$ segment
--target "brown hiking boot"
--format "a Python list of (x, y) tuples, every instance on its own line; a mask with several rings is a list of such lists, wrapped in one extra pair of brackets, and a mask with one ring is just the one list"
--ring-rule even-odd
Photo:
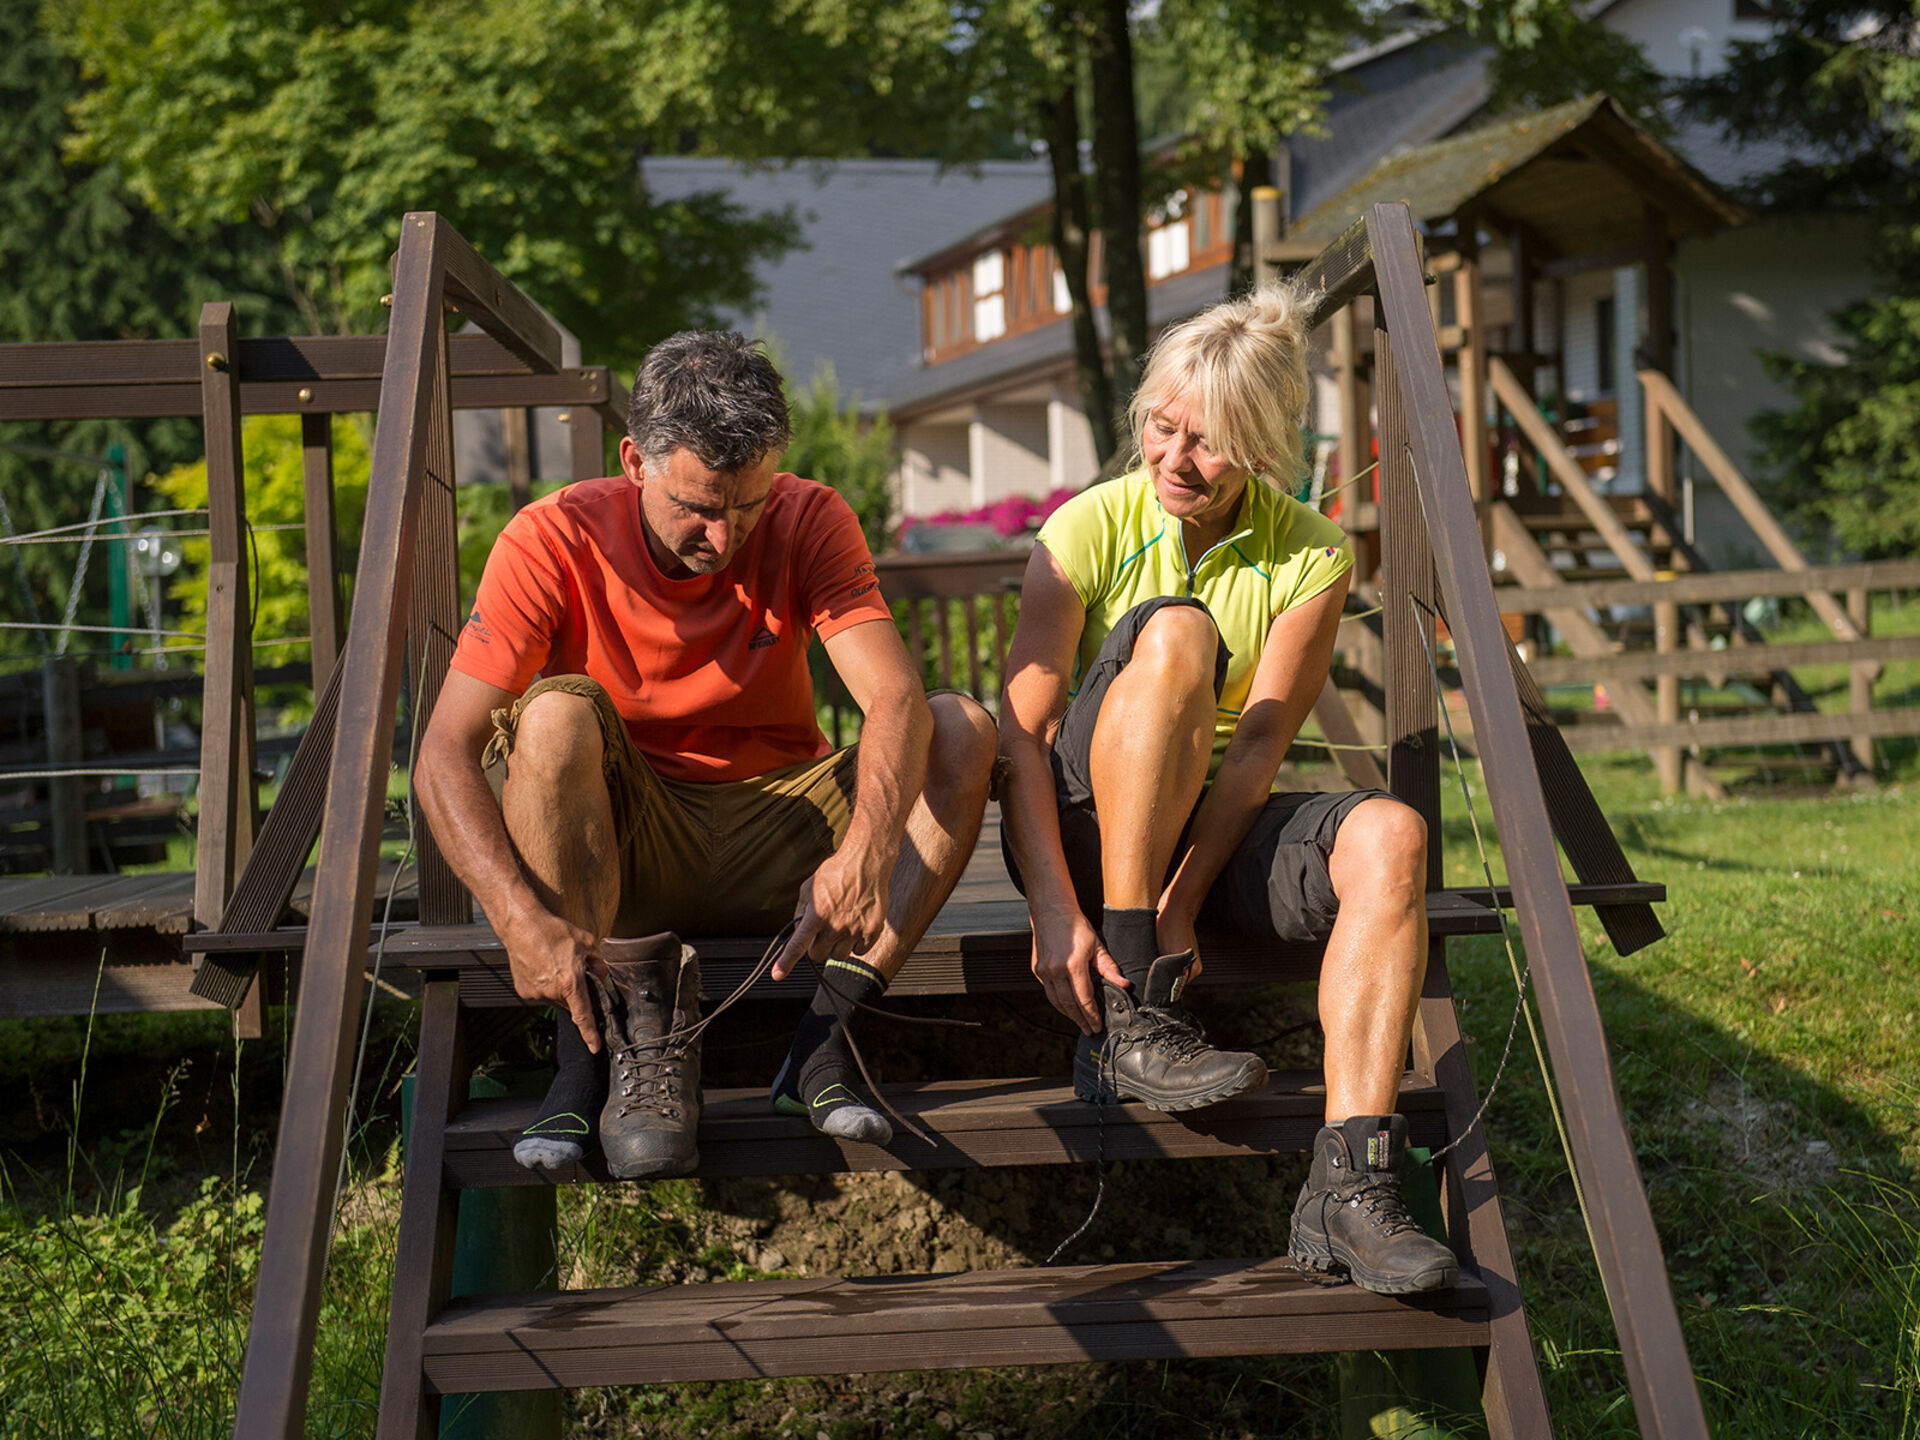
[(1172, 1112), (1203, 1107), (1265, 1085), (1269, 1072), (1260, 1057), (1251, 1053), (1222, 1051), (1207, 1043), (1201, 1025), (1176, 1002), (1195, 958), (1192, 950), (1154, 960), (1140, 996), (1100, 980), (1105, 1028), (1100, 1036), (1081, 1036), (1074, 1062), (1075, 1094), (1085, 1102), (1099, 1104), (1137, 1098), (1153, 1109)]
[(1324, 1126), (1316, 1136), (1310, 1173), (1292, 1212), (1290, 1256), (1300, 1268), (1330, 1275), (1344, 1271), (1360, 1288), (1380, 1294), (1406, 1294), (1450, 1288), (1458, 1281), (1459, 1264), (1450, 1247), (1426, 1234), (1404, 1206), (1400, 1174), (1407, 1148), (1407, 1123), (1401, 1115), (1353, 1116), (1336, 1126)]
[(609, 1058), (609, 1094), (600, 1116), (600, 1142), (611, 1174), (622, 1180), (689, 1174), (699, 1163), (696, 1135), (701, 1105), (699, 1085), (700, 1037), (676, 1035), (699, 1019), (699, 967), (696, 952), (671, 933), (631, 940), (604, 941), (601, 952), (609, 972), (605, 983), (593, 978), (605, 1027), (604, 1038)]

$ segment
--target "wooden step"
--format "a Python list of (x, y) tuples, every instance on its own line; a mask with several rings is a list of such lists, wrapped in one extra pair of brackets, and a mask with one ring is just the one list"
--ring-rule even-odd
[(933, 1275), (762, 1281), (456, 1299), (424, 1333), (423, 1372), (430, 1389), (451, 1393), (1112, 1360), (1486, 1345), (1489, 1297), (1478, 1277), (1468, 1273), (1452, 1291), (1415, 1299), (1374, 1296), (1349, 1285), (1325, 1287), (1308, 1282), (1285, 1260), (1212, 1260)]
[[(773, 1113), (764, 1088), (707, 1090), (699, 1134), (702, 1176), (773, 1176), (880, 1170), (928, 1170), (980, 1166), (1092, 1163), (1102, 1155), (1108, 1160), (1218, 1157), (1305, 1151), (1322, 1123), (1325, 1090), (1318, 1071), (1277, 1072), (1263, 1091), (1182, 1114), (1163, 1114), (1134, 1103), (1100, 1109), (1076, 1099), (1066, 1078), (974, 1079), (880, 1086), (887, 1099), (933, 1138), (931, 1146), (903, 1131), (885, 1148), (838, 1140), (816, 1132), (804, 1118)], [(538, 1110), (537, 1098), (472, 1101), (446, 1129), (444, 1168), (448, 1184), (464, 1188), (605, 1182), (611, 1179), (598, 1152), (562, 1173), (532, 1172), (513, 1161), (511, 1147)], [(1411, 1074), (1403, 1078), (1399, 1107), (1409, 1120), (1413, 1145), (1445, 1144), (1444, 1094)]]

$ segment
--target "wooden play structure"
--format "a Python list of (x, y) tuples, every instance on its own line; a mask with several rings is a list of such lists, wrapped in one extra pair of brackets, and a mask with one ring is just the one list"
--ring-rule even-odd
[[(1405, 1301), (1307, 1284), (1281, 1256), (927, 1275), (823, 1277), (569, 1293), (450, 1294), (455, 1203), (463, 1188), (542, 1184), (509, 1155), (529, 1101), (468, 1099), (468, 1077), (499, 1029), (534, 1013), (513, 995), (504, 954), (425, 833), (418, 835), (418, 921), (383, 928), (375, 922), (376, 866), (396, 710), (405, 689), (416, 722), (430, 711), (461, 615), (453, 568), (450, 304), (481, 325), (513, 363), (540, 374), (557, 368), (557, 337), (538, 311), (433, 214), (404, 218), (381, 381), (368, 508), (348, 639), (330, 684), (336, 700), (309, 732), (326, 781), (286, 788), (236, 889), (281, 896), (296, 880), (306, 851), (273, 835), (321, 836), (307, 925), (226, 926), (187, 942), (236, 981), (256, 956), (298, 955), (297, 1018), (235, 1433), (251, 1440), (302, 1433), (369, 948), (418, 974), (423, 992), (419, 1055), (378, 1430), (385, 1437), (434, 1435), (443, 1396), (485, 1391), (1078, 1360), (1458, 1347), (1478, 1358), (1491, 1432), (1502, 1437), (1552, 1433), (1446, 972), (1448, 937), (1497, 930), (1509, 905), (1534, 974), (1547, 1043), (1641, 1428), (1650, 1437), (1703, 1437), (1707, 1431), (1612, 1073), (1571, 906), (1590, 903), (1623, 954), (1661, 937), (1651, 906), (1664, 890), (1634, 877), (1502, 627), (1442, 374), (1416, 238), (1405, 206), (1378, 205), (1308, 266), (1323, 320), (1373, 297), (1373, 383), (1381, 419), (1379, 512), (1389, 784), (1430, 821), (1432, 953), (1401, 1098), (1418, 1144), (1451, 1146), (1435, 1168), (1463, 1279), (1454, 1291)], [(705, 1174), (787, 1175), (1161, 1156), (1191, 1158), (1305, 1149), (1320, 1121), (1317, 1074), (1277, 1074), (1268, 1091), (1185, 1117), (1079, 1104), (1065, 1074), (884, 1087), (935, 1143), (885, 1150), (834, 1141), (765, 1109), (763, 1093), (709, 1092), (700, 1140)], [(1495, 893), (1440, 888), (1440, 709), (1427, 658), (1443, 620), (1454, 642), (1511, 882)], [(891, 990), (900, 996), (1028, 989), (1026, 915), (989, 858), (977, 864)], [(1209, 984), (1313, 977), (1317, 953), (1266, 950), (1209, 940)], [(717, 996), (741, 980), (768, 937), (700, 941), (705, 985)], [(897, 570), (887, 583), (933, 595), (961, 593)], [(1555, 832), (1580, 882), (1561, 880)], [(568, 1182), (605, 1182), (589, 1161)]]
[[(1664, 790), (1724, 795), (1712, 753), (1787, 742), (1810, 747), (1802, 757), (1769, 756), (1772, 768), (1808, 766), (1843, 783), (1872, 780), (1874, 738), (1920, 733), (1920, 711), (1872, 712), (1872, 686), (1886, 658), (1920, 656), (1920, 639), (1870, 639), (1868, 591), (1913, 586), (1920, 570), (1894, 565), (1867, 574), (1813, 568), (1674, 386), (1674, 243), (1745, 223), (1745, 212), (1603, 97), (1581, 100), (1396, 154), (1266, 247), (1272, 260), (1303, 259), (1373, 203), (1406, 200), (1426, 236), (1427, 304), (1450, 378), (1469, 487), (1509, 628), (1524, 635), (1529, 617), (1546, 616), (1573, 658), (1535, 667), (1535, 679), (1603, 679), (1618, 724), (1579, 739), (1582, 749), (1645, 749), (1656, 759)], [(1619, 393), (1581, 416), (1549, 416), (1569, 390), (1568, 288), (1583, 277), (1632, 265), (1643, 273), (1648, 326), (1631, 368), (1641, 401), (1644, 491), (1605, 493), (1623, 454)], [(1337, 477), (1362, 477), (1371, 466), (1379, 383), (1364, 302), (1333, 318), (1330, 351), (1338, 388)], [(1678, 475), (1683, 447), (1780, 568), (1704, 578), (1709, 566), (1689, 539)], [(1823, 649), (1768, 647), (1740, 608), (1756, 596), (1803, 596), (1831, 633)], [(1838, 662), (1851, 667), (1846, 711), (1823, 714), (1787, 667)], [(1379, 559), (1378, 508), (1368, 488), (1340, 514), (1356, 541), (1363, 582)], [(1685, 680), (1739, 688), (1753, 703), (1682, 706)], [(1354, 690), (1354, 713), (1368, 739), (1381, 739), (1385, 719)], [(1378, 651), (1361, 638), (1349, 659), (1378, 685)]]

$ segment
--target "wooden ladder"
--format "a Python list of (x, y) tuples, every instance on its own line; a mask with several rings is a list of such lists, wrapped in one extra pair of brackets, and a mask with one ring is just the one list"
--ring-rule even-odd
[[(1437, 618), (1452, 630), (1491, 802), (1527, 956), (1638, 1417), (1646, 1435), (1704, 1437), (1705, 1424), (1613, 1079), (1571, 905), (1589, 900), (1622, 954), (1662, 934), (1648, 903), (1662, 892), (1636, 881), (1499, 624), (1442, 376), (1407, 207), (1378, 205), (1308, 267), (1320, 321), (1366, 291), (1376, 293), (1390, 783), (1429, 820), (1433, 945), (1402, 1097), (1418, 1144), (1457, 1142), (1439, 1170), (1448, 1239), (1464, 1261), (1461, 1285), (1444, 1294), (1401, 1300), (1308, 1285), (1273, 1257), (909, 1277), (780, 1280), (558, 1294), (450, 1298), (454, 1203), (463, 1186), (532, 1183), (509, 1157), (523, 1102), (465, 1102), (476, 1017), (512, 1000), (503, 957), (427, 836), (420, 836), (420, 926), (384, 936), (384, 953), (424, 972), (421, 1042), (379, 1429), (384, 1436), (432, 1434), (438, 1395), (468, 1391), (1073, 1360), (1467, 1346), (1481, 1356), (1489, 1427), (1498, 1437), (1551, 1434), (1509, 1251), (1446, 973), (1446, 936), (1498, 927), (1491, 906), (1439, 889), (1439, 705), (1426, 660)], [(311, 922), (304, 934), (201, 937), (205, 950), (303, 946), (300, 1000), (257, 1290), (277, 1303), (254, 1308), (235, 1431), (251, 1439), (300, 1433), (374, 902), (373, 878), (399, 685), (415, 686), (415, 717), (427, 715), (460, 618), (453, 581), (444, 307), (451, 300), (529, 363), (553, 365), (551, 332), (534, 308), (434, 215), (405, 218), (353, 623), (342, 663)], [(766, 1113), (761, 1093), (714, 1093), (703, 1126), (704, 1173), (757, 1175), (1088, 1160), (1102, 1120), (1058, 1079), (965, 1079), (893, 1092), (936, 1138), (932, 1158), (824, 1140), (800, 1122)], [(1320, 1123), (1314, 1076), (1279, 1075), (1264, 1093), (1185, 1117), (1106, 1111), (1109, 1155), (1202, 1157), (1305, 1148)], [(1031, 987), (1020, 915), (945, 912), (896, 982), (893, 994), (956, 993)], [(1208, 947), (1209, 982), (1312, 976), (1318, 956), (1224, 943)], [(708, 989), (724, 991), (759, 951), (755, 941), (700, 943)], [(1555, 831), (1581, 884), (1561, 879)], [(604, 1179), (589, 1163), (569, 1180)]]

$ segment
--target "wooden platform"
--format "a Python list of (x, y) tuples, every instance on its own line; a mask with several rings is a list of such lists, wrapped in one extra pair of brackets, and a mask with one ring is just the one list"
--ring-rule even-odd
[(1307, 1282), (1284, 1260), (1228, 1260), (913, 1276), (763, 1281), (454, 1299), (425, 1333), (421, 1368), (428, 1387), (440, 1393), (1106, 1360), (1485, 1345), (1489, 1304), (1486, 1288), (1470, 1273), (1446, 1293), (1413, 1299), (1374, 1296), (1350, 1286), (1329, 1289)]

